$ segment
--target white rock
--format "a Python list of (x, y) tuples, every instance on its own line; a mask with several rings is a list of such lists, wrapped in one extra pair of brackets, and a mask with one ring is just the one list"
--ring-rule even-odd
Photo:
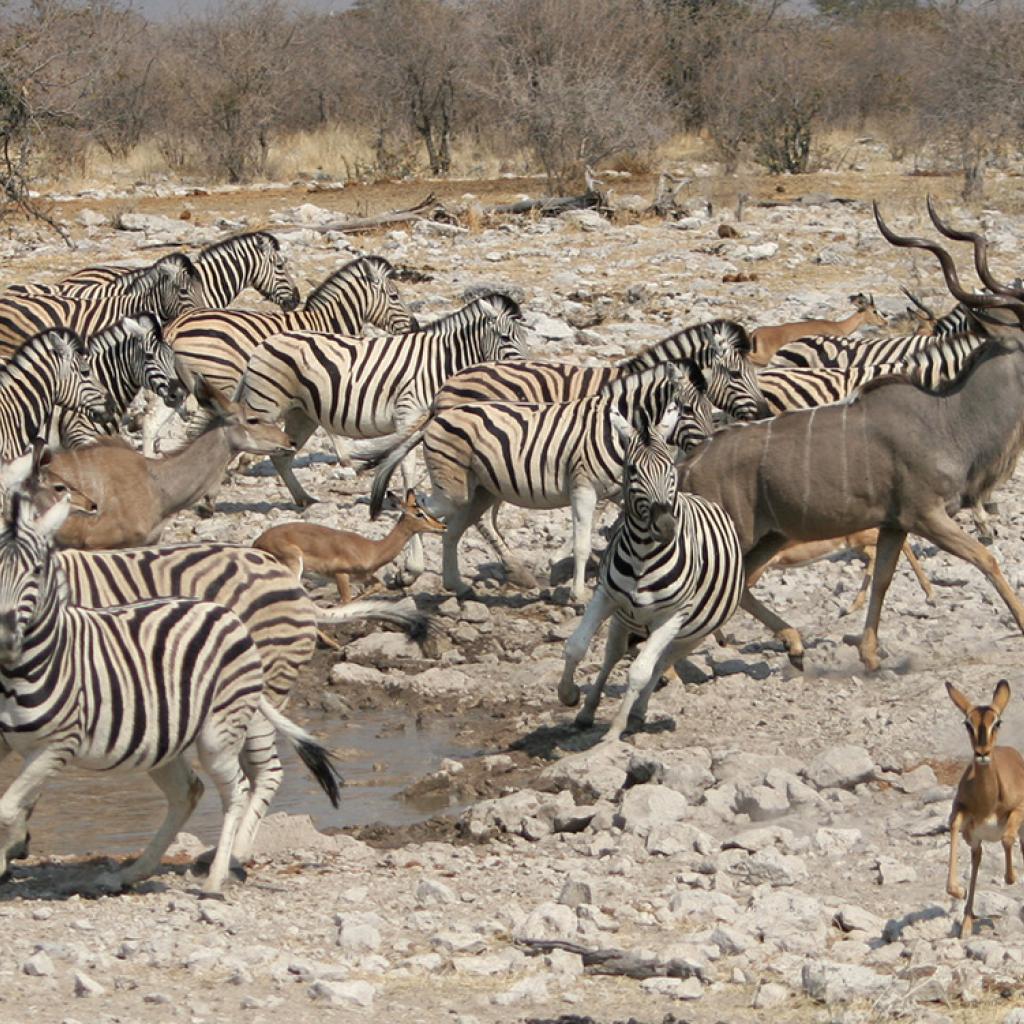
[(778, 244), (774, 242), (765, 242), (755, 245), (747, 246), (741, 252), (741, 258), (747, 262), (759, 261), (769, 259), (777, 255), (779, 248)]
[(783, 816), (789, 812), (790, 804), (788, 792), (765, 785), (749, 787), (738, 787), (735, 804), (737, 812), (747, 814), (751, 821), (764, 821)]
[(44, 950), (38, 950), (23, 962), (21, 966), (22, 973), (29, 976), (38, 977), (52, 976), (56, 973), (54, 964), (50, 956)]
[(835, 787), (849, 789), (874, 777), (875, 772), (873, 760), (864, 748), (847, 744), (830, 748), (817, 756), (805, 770), (806, 778), (820, 790)]
[(850, 1002), (875, 996), (894, 988), (894, 979), (865, 967), (822, 960), (806, 962), (802, 970), (802, 983), (804, 992), (811, 998), (827, 1005)]
[(368, 665), (362, 665), (346, 661), (332, 665), (330, 671), (330, 685), (363, 687), (378, 685), (388, 678), (388, 674)]
[(715, 928), (711, 933), (709, 941), (718, 947), (722, 954), (728, 956), (734, 956), (744, 953), (755, 944), (756, 938), (742, 929), (734, 926), (722, 924)]
[(514, 929), (514, 934), (517, 938), (546, 939), (568, 939), (577, 933), (577, 914), (575, 908), (561, 904), (548, 902), (540, 904), (523, 919)]
[(101, 226), (108, 223), (107, 217), (97, 211), (90, 208), (84, 208), (78, 214), (76, 218), (77, 222), (81, 225), (88, 228)]
[(541, 772), (538, 784), (545, 789), (569, 790), (577, 802), (588, 803), (604, 799), (612, 799), (626, 782), (627, 768), (633, 749), (625, 743), (618, 742), (599, 745), (585, 752), (569, 755), (560, 759), (547, 767)]
[(752, 884), (766, 883), (775, 886), (785, 886), (797, 884), (808, 879), (808, 869), (803, 859), (797, 856), (783, 854), (772, 848), (766, 848), (758, 851), (745, 861), (739, 862), (734, 869), (734, 873), (742, 875)]
[(327, 1005), (369, 1007), (373, 1005), (376, 990), (374, 986), (368, 982), (360, 980), (335, 982), (337, 981), (317, 980), (309, 987), (308, 992), (311, 999), (329, 1004)]
[(431, 937), (430, 943), (433, 948), (445, 953), (461, 953), (474, 954), (482, 951), (486, 948), (486, 944), (478, 934), (451, 930), (447, 930), (438, 933)]
[(773, 982), (764, 982), (757, 987), (752, 1003), (754, 1009), (767, 1009), (776, 1007), (787, 1001), (790, 997), (790, 991), (783, 985)]
[(886, 857), (879, 857), (875, 864), (880, 884), (889, 885), (916, 881), (918, 872), (912, 867), (902, 863), (894, 858)]
[(533, 312), (527, 319), (527, 324), (538, 336), (551, 340), (566, 340), (574, 337), (576, 332), (575, 328), (561, 320), (554, 318), (542, 313)]
[(491, 1001), (494, 1005), (507, 1006), (540, 1001), (548, 997), (548, 979), (539, 973), (521, 979), (509, 989), (492, 996)]
[(881, 934), (883, 923), (879, 918), (867, 911), (854, 905), (847, 905), (838, 910), (835, 920), (843, 931), (863, 931), (872, 936), (877, 936)]
[(822, 853), (829, 856), (835, 856), (845, 854), (855, 847), (863, 838), (862, 832), (857, 829), (845, 829), (822, 827), (815, 832), (814, 843), (817, 849)]
[(681, 853), (692, 852), (709, 855), (717, 848), (718, 844), (712, 836), (696, 827), (684, 822), (677, 822), (672, 824), (654, 826), (647, 835), (646, 848), (649, 853), (667, 856), (674, 856)]
[(692, 1001), (701, 999), (704, 994), (703, 986), (700, 980), (695, 977), (684, 979), (660, 977), (646, 979), (640, 983), (641, 989), (647, 992), (666, 996), (685, 1001)]
[(99, 983), (81, 971), (76, 970), (73, 974), (74, 984), (74, 993), (76, 997), (85, 998), (101, 996), (106, 993), (106, 989)]
[(606, 231), (610, 226), (609, 221), (595, 210), (583, 209), (585, 210), (569, 210), (561, 215), (562, 221), (575, 226), (584, 231)]
[(663, 786), (651, 784), (644, 784), (629, 788), (623, 795), (618, 814), (617, 821), (626, 832), (634, 833), (642, 837), (647, 836), (654, 827), (684, 820), (690, 809), (689, 802), (681, 793)]
[(337, 940), (337, 945), (347, 953), (359, 953), (369, 951), (374, 951), (380, 948), (382, 940), (379, 930), (373, 925), (365, 922), (357, 921), (344, 921), (339, 929)]

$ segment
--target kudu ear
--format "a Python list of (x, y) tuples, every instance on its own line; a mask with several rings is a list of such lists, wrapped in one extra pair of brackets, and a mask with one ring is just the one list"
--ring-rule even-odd
[(1007, 705), (1011, 695), (1010, 687), (1006, 678), (998, 681), (994, 691), (990, 706), (1001, 716)]
[(29, 448), (26, 452), (12, 460), (0, 464), (0, 489), (11, 491), (23, 484), (35, 471), (35, 448)]
[(34, 525), (35, 530), (44, 538), (51, 538), (62, 527), (71, 511), (71, 494), (66, 494), (36, 519)]
[(952, 684), (947, 681), (946, 686), (947, 692), (953, 702), (966, 717), (974, 707), (973, 703), (960, 691)]
[(632, 439), (636, 432), (634, 427), (618, 410), (613, 410), (610, 417), (612, 426), (624, 441), (628, 442)]

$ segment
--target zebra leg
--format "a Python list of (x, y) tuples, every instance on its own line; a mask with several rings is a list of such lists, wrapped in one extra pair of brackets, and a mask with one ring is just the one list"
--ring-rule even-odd
[(331, 433), (329, 435), (340, 465), (340, 473), (343, 477), (350, 478), (356, 476), (355, 471), (352, 465), (351, 442), (347, 437)]
[(215, 895), (220, 893), (228, 872), (235, 838), (246, 804), (246, 788), (240, 764), (240, 751), (237, 744), (217, 743), (215, 728), (210, 722), (211, 727), (200, 733), (196, 745), (200, 762), (213, 780), (220, 794), (224, 817), (216, 851), (203, 890), (205, 894)]
[(276, 730), (264, 715), (257, 711), (250, 723), (241, 755), (241, 765), (250, 785), (248, 802), (238, 827), (231, 855), (241, 864), (249, 863), (256, 833), (280, 785), (283, 770), (276, 746)]
[(685, 620), (685, 614), (681, 613), (672, 616), (652, 630), (633, 661), (628, 674), (627, 688), (617, 713), (602, 742), (618, 741), (627, 728), (631, 713), (635, 703), (648, 686), (653, 687), (659, 677), (658, 668), (671, 647), (680, 627)]
[(573, 527), (574, 573), (571, 595), (573, 602), (582, 603), (586, 598), (585, 574), (592, 545), (592, 528), (594, 511), (596, 506), (597, 496), (592, 487), (584, 484), (574, 488), (571, 497)]
[(294, 458), (317, 428), (317, 424), (300, 410), (290, 410), (284, 421), (283, 428), (293, 443), (294, 451), (271, 456), (271, 460), (280, 477), (285, 484), (296, 504), (303, 508), (307, 507), (317, 500), (306, 492), (295, 476), (292, 467)]
[(614, 606), (604, 587), (599, 586), (587, 606), (579, 625), (566, 642), (564, 650), (564, 663), (562, 676), (558, 688), (558, 700), (565, 706), (575, 706), (579, 703), (580, 691), (573, 681), (578, 664), (586, 654), (593, 639), (601, 625), (613, 612)]
[(496, 528), (496, 512), (501, 502), (493, 506), (490, 524), (483, 518), (476, 524), (476, 528), (495, 552), (506, 567), (511, 582), (526, 589), (532, 589), (538, 586), (538, 582), (532, 573), (522, 561), (514, 556), (503, 536)]
[(28, 755), (20, 773), (10, 784), (0, 800), (0, 881), (6, 879), (8, 874), (7, 863), (9, 859), (18, 859), (26, 855), (28, 838), (28, 818), (37, 801), (48, 778), (65, 765), (68, 759), (68, 753), (54, 748), (44, 748)]
[(472, 589), (461, 577), (458, 560), (458, 542), (468, 528), (476, 523), (493, 502), (493, 496), (485, 491), (478, 489), (467, 504), (451, 511), (445, 519), (446, 530), (442, 535), (442, 581), (444, 587), (460, 596), (471, 595)]
[(180, 755), (172, 760), (149, 771), (149, 776), (163, 792), (168, 802), (168, 808), (164, 821), (141, 855), (131, 864), (122, 869), (118, 877), (122, 885), (130, 885), (149, 877), (156, 871), (165, 852), (196, 807), (204, 790), (203, 784), (191, 769), (186, 758)]
[(658, 687), (658, 681), (670, 671), (674, 672), (673, 664), (687, 657), (698, 647), (703, 637), (696, 639), (690, 639), (672, 644), (663, 654), (655, 670), (650, 683), (644, 689), (636, 701), (630, 714), (630, 727), (640, 727), (646, 719), (648, 704), (651, 696)]
[(593, 724), (597, 708), (603, 693), (604, 688), (613, 669), (628, 649), (629, 631), (625, 625), (615, 618), (610, 625), (605, 650), (604, 660), (600, 671), (592, 686), (582, 709), (576, 717), (575, 724), (579, 729), (590, 728)]

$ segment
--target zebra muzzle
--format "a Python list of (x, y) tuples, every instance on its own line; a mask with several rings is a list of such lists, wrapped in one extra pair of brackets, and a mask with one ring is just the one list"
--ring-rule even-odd
[(659, 542), (666, 543), (670, 542), (676, 536), (676, 519), (673, 511), (668, 505), (653, 505), (651, 511), (651, 532)]

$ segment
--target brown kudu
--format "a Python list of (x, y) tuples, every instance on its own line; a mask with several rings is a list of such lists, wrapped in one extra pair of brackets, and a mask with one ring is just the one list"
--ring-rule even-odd
[(864, 325), (885, 326), (888, 322), (875, 306), (873, 297), (859, 293), (849, 297), (855, 308), (855, 312), (845, 319), (837, 321), (814, 319), (756, 328), (751, 333), (752, 350), (748, 359), (757, 366), (766, 366), (780, 348), (800, 338), (823, 335), (834, 336), (847, 336)]
[[(952, 513), (977, 503), (1012, 472), (1024, 443), (1024, 351), (1020, 339), (1024, 320), (1024, 293), (986, 280), (994, 294), (976, 295), (961, 287), (952, 258), (938, 243), (896, 235), (886, 226), (876, 208), (879, 229), (892, 244), (929, 250), (939, 259), (950, 291), (960, 301), (993, 317), (992, 340), (979, 347), (954, 382), (931, 392), (902, 377), (874, 381), (850, 402), (793, 413), (765, 422), (735, 427), (716, 435), (693, 453), (680, 468), (682, 486), (722, 505), (734, 519), (744, 554), (748, 580), (790, 541), (826, 540), (877, 526), (879, 530), (876, 565), (864, 631), (858, 646), (861, 659), (870, 671), (880, 666), (877, 636), (882, 605), (906, 536), (911, 531), (977, 567), (989, 579), (1024, 633), (1024, 606), (1005, 578), (993, 554), (953, 522)], [(748, 589), (740, 605), (777, 633), (794, 664), (801, 668), (804, 652), (800, 633), (758, 601)], [(976, 263), (985, 265), (984, 239), (974, 235)]]

